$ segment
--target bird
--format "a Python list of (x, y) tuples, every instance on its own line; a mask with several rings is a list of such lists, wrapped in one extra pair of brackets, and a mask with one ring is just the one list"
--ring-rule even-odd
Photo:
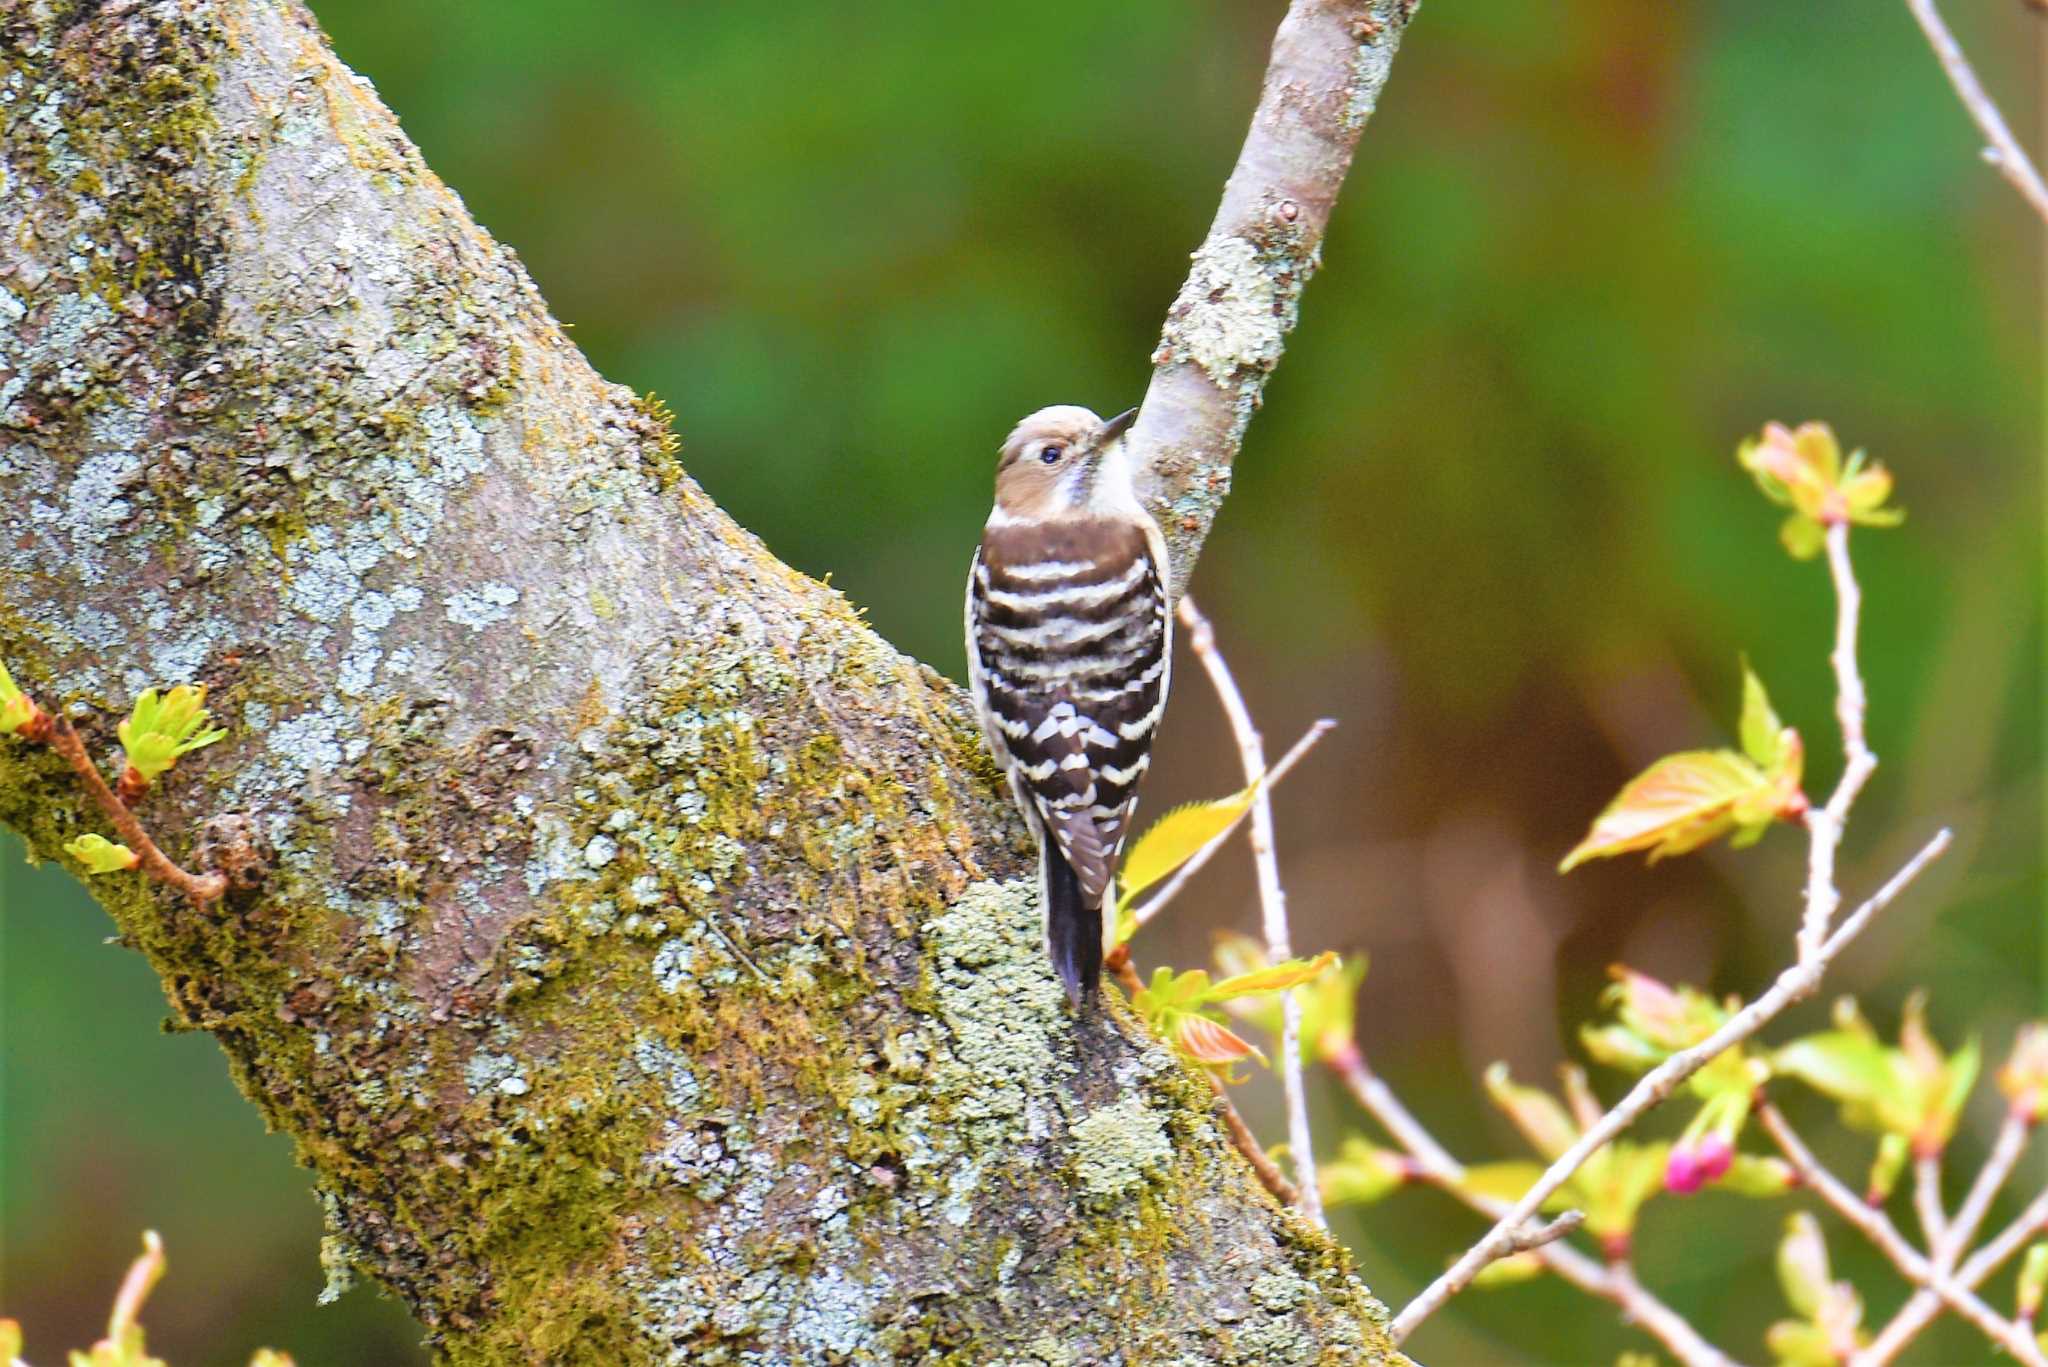
[(1084, 406), (1060, 405), (1039, 409), (1016, 424), (1000, 447), (993, 505), (971, 564), (964, 610), (970, 688), (983, 733), (1039, 848), (1039, 888), (1046, 953), (1076, 1011), (1094, 1002), (1109, 938), (1115, 874), (1170, 688), (1172, 621), (1168, 551), (1160, 529), (1137, 498), (1128, 434), (1136, 408), (1105, 420)]

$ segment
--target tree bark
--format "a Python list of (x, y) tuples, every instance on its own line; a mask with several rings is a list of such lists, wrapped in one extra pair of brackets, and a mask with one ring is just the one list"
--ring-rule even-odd
[[(292, 0), (29, 0), (0, 13), (0, 660), (110, 760), (114, 720), (142, 686), (202, 680), (231, 737), (166, 775), (142, 815), (175, 859), (209, 816), (246, 815), (276, 849), (265, 885), (203, 908), (133, 874), (93, 881), (123, 937), (157, 967), (178, 1022), (215, 1033), (244, 1092), (297, 1146), (327, 1212), (334, 1283), (363, 1271), (405, 1299), (448, 1362), (1337, 1362), (1398, 1360), (1342, 1250), (1266, 1197), (1212, 1115), (1212, 1096), (1115, 1004), (1077, 1024), (1042, 958), (1029, 850), (957, 688), (877, 639), (839, 594), (779, 564), (686, 476), (660, 407), (600, 379), (567, 341), (513, 256), (483, 233)], [(1297, 0), (1246, 153), (1274, 142), (1321, 160), (1239, 173), (1169, 327), (1140, 431), (1186, 575), (1406, 14), (1403, 0)], [(46, 859), (98, 819), (50, 749), (0, 738), (0, 817)]]

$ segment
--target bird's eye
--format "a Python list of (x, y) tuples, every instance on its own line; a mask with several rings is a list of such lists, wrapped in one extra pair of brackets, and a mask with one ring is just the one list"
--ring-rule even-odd
[(1065, 448), (1058, 444), (1049, 444), (1043, 448), (1040, 454), (1040, 458), (1043, 463), (1049, 465), (1055, 464), (1061, 459), (1065, 452)]

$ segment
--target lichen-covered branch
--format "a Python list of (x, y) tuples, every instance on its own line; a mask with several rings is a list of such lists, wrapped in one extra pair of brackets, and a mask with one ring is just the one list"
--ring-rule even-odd
[[(98, 754), (130, 697), (149, 684), (200, 683), (229, 737), (153, 786), (150, 830), (177, 849), (208, 819), (234, 819), (277, 851), (266, 881), (202, 905), (138, 876), (95, 881), (121, 932), (157, 968), (177, 1019), (216, 1034), (245, 1093), (296, 1142), (328, 1214), (334, 1286), (366, 1272), (407, 1301), (450, 1361), (1374, 1361), (1389, 1355), (1381, 1312), (1332, 1243), (1266, 1195), (1214, 1117), (1211, 1091), (1112, 1006), (1077, 1026), (1041, 957), (1029, 850), (956, 689), (879, 641), (838, 594), (782, 566), (688, 479), (660, 409), (593, 374), (509, 253), (486, 236), (291, 0), (158, 0), (0, 12), (0, 658)], [(1392, 53), (1391, 5), (1302, 3), (1287, 20), (1253, 148), (1363, 113)], [(0, 817), (46, 859), (96, 818), (72, 768), (46, 746), (0, 740)], [(1257, 276), (1314, 247), (1342, 159), (1332, 143), (1314, 183), (1259, 172), (1226, 199), (1272, 209)], [(1342, 103), (1282, 97), (1306, 71), (1300, 43), (1354, 17)], [(1257, 391), (1195, 302), (1168, 330), (1242, 397)], [(1228, 459), (1179, 416), (1155, 428), (1194, 472)], [(1306, 255), (1274, 298), (1290, 314)]]
[(1297, 316), (1302, 291), (1320, 263), (1320, 245), (1363, 127), (1377, 104), (1404, 30), (1419, 0), (1294, 0), (1279, 27), (1256, 112), (1214, 220), (1169, 313), (1153, 360), (1155, 369), (1128, 441), (1148, 473), (1143, 494), (1169, 542), (1177, 596), (1186, 582), (1229, 486), (1232, 463)]

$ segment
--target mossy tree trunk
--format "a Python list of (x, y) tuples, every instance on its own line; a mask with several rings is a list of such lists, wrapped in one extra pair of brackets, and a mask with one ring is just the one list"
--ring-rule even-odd
[[(246, 814), (278, 851), (265, 886), (202, 909), (132, 875), (94, 882), (124, 938), (155, 964), (178, 1019), (216, 1034), (246, 1095), (295, 1140), (329, 1214), (333, 1273), (366, 1272), (405, 1298), (449, 1361), (1353, 1362), (1386, 1355), (1381, 1313), (1334, 1246), (1268, 1199), (1212, 1118), (1208, 1092), (1116, 1008), (1077, 1028), (1041, 956), (1029, 854), (956, 688), (879, 641), (838, 594), (784, 567), (708, 501), (679, 465), (663, 413), (592, 373), (510, 254), (486, 236), (291, 0), (31, 0), (0, 13), (0, 655), (44, 705), (72, 707), (97, 754), (113, 756), (112, 720), (141, 686), (203, 680), (232, 737), (170, 774), (143, 813), (175, 858), (208, 816)], [(1159, 498), (1191, 558), (1319, 237), (1327, 199), (1296, 214), (1265, 204), (1274, 239), (1201, 268), (1238, 273), (1178, 310), (1160, 365), (1184, 392), (1210, 385), (1242, 411), (1208, 448), (1185, 420), (1162, 433)], [(0, 816), (43, 857), (100, 822), (51, 750), (0, 740)], [(1355, 49), (1329, 112), (1346, 161), (1406, 9), (1403, 3), (1296, 4)], [(1205, 299), (1236, 310), (1230, 328), (1200, 327)]]

